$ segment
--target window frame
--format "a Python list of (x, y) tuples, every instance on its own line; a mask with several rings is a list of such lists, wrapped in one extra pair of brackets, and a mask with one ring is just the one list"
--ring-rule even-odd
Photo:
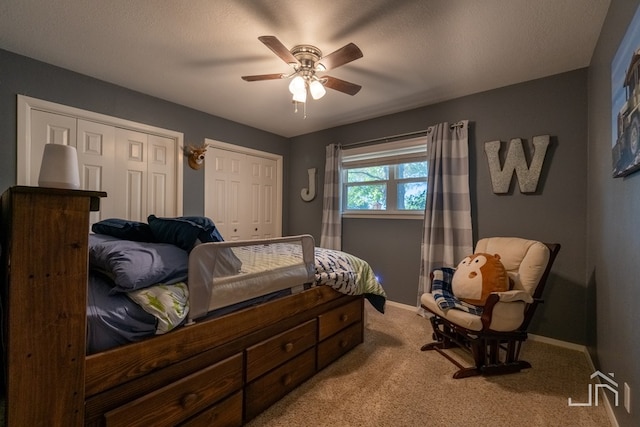
[[(426, 135), (398, 141), (389, 142), (361, 147), (343, 149), (341, 164), (340, 186), (341, 190), (341, 214), (343, 218), (410, 219), (424, 219), (424, 210), (397, 210), (397, 204), (398, 184), (410, 182), (427, 182), (427, 176), (424, 181), (413, 178), (400, 178), (396, 177), (397, 169), (396, 165), (415, 162), (427, 162), (428, 169), (427, 145)], [(386, 209), (364, 209), (350, 210), (346, 209), (347, 203), (347, 187), (362, 185), (375, 185), (380, 183), (386, 184), (386, 196), (387, 204)], [(384, 180), (365, 181), (350, 184), (346, 182), (348, 170), (368, 166), (389, 166), (388, 179)]]

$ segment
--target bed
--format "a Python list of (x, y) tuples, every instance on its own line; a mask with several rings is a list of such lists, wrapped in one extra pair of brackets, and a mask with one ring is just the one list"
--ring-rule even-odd
[[(97, 248), (135, 241), (108, 234), (87, 234), (88, 216), (104, 193), (14, 187), (3, 194), (3, 254), (6, 282), (3, 293), (5, 346), (5, 399), (8, 425), (152, 425), (242, 425), (363, 340), (363, 305), (366, 299), (382, 312), (386, 297), (367, 263), (345, 253), (315, 248), (311, 236), (297, 236), (257, 242), (225, 242), (210, 234), (203, 237), (201, 229), (194, 245), (170, 226), (166, 241), (155, 241), (174, 258), (177, 252), (180, 263), (163, 263), (172, 278), (149, 284), (146, 270), (137, 268), (138, 277), (116, 280), (120, 271), (96, 256)], [(102, 335), (101, 327), (95, 325), (90, 307), (103, 307), (100, 298), (132, 302), (128, 315), (140, 324), (130, 331)], [(164, 285), (179, 301), (173, 317), (153, 312)], [(39, 310), (38, 320), (24, 310), (27, 299), (32, 310)], [(45, 286), (36, 289), (29, 285), (39, 278)], [(28, 256), (41, 260), (38, 264), (20, 261)], [(160, 293), (144, 296), (145, 292), (160, 289)], [(146, 307), (140, 301), (146, 299), (153, 303)], [(338, 269), (347, 263), (352, 270)], [(30, 330), (31, 339), (22, 335)], [(137, 242), (141, 248), (148, 242)]]

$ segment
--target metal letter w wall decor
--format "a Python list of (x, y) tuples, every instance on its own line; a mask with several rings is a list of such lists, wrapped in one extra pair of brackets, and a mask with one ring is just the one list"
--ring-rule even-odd
[(501, 141), (491, 141), (485, 143), (485, 151), (488, 160), (492, 183), (494, 193), (499, 194), (507, 193), (509, 188), (514, 171), (515, 171), (521, 193), (532, 193), (536, 191), (545, 156), (550, 140), (549, 135), (533, 136), (534, 154), (530, 165), (528, 167), (521, 139), (517, 138), (510, 141), (503, 168), (500, 164), (499, 153), (501, 146)]

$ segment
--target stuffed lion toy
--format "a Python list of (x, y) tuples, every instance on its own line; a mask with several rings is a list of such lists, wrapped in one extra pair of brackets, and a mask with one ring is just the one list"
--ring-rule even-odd
[(484, 306), (489, 295), (493, 292), (501, 292), (509, 290), (509, 278), (504, 266), (500, 260), (500, 256), (497, 254), (493, 255), (485, 253), (477, 253), (464, 258), (458, 265), (452, 279), (452, 291), (455, 296), (461, 300), (467, 303), (478, 306)]

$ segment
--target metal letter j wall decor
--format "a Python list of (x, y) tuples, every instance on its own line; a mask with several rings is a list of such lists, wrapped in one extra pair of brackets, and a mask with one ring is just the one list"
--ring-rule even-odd
[(534, 193), (536, 190), (550, 139), (549, 135), (533, 136), (533, 142), (534, 152), (532, 156), (531, 164), (527, 166), (527, 161), (525, 155), (521, 139), (517, 138), (510, 141), (504, 164), (501, 168), (499, 153), (501, 146), (501, 141), (491, 141), (485, 143), (485, 152), (487, 156), (492, 182), (493, 192), (497, 194), (503, 194), (508, 192), (514, 171), (517, 177), (521, 193)]

